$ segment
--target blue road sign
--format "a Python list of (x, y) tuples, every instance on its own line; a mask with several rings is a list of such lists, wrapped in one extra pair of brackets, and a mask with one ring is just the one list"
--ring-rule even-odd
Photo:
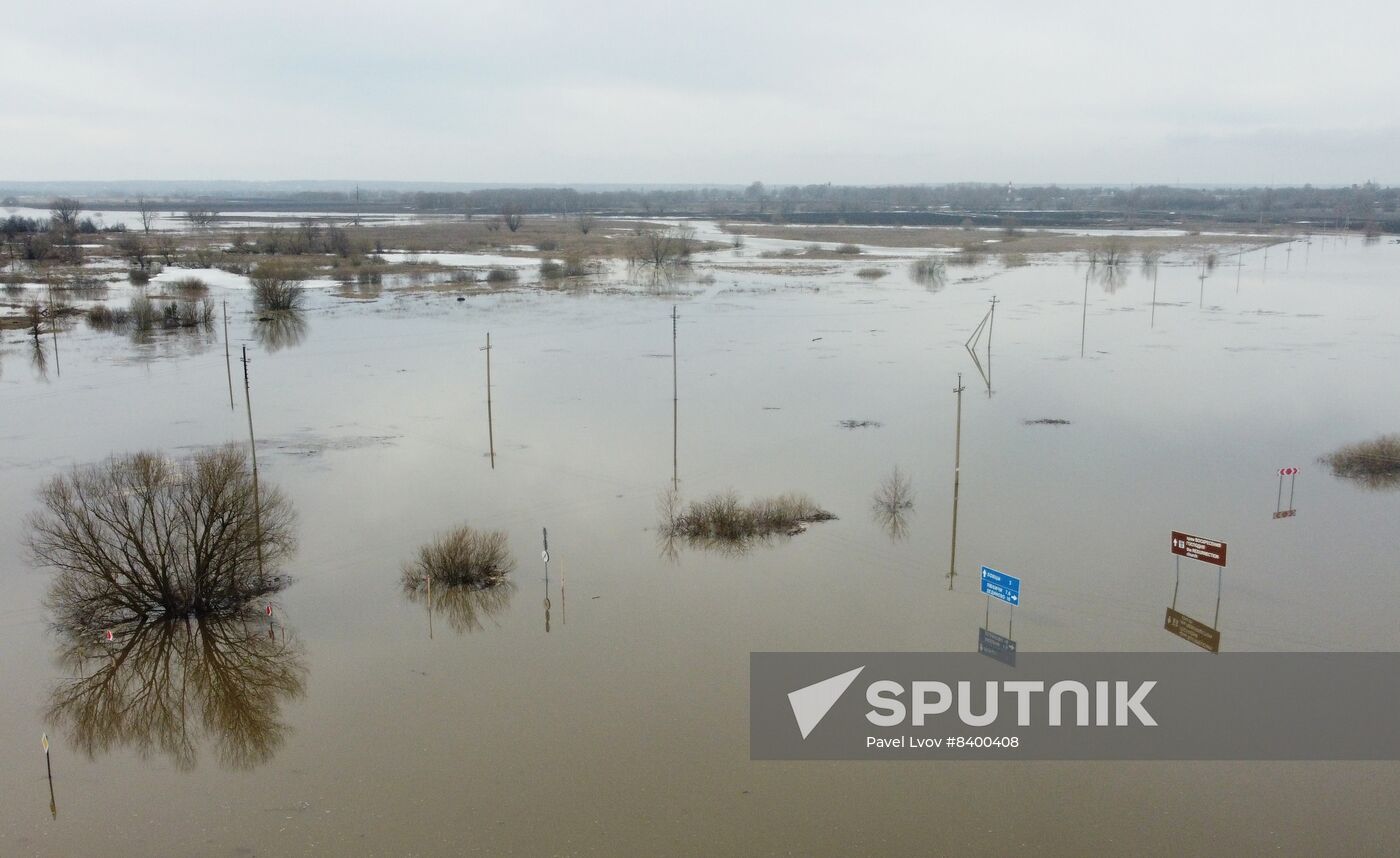
[(1006, 602), (1014, 606), (1019, 605), (1021, 581), (1019, 578), (1006, 574), (986, 566), (981, 566), (981, 592)]
[(1015, 641), (984, 628), (979, 628), (978, 652), (1014, 668), (1016, 660), (1016, 649), (1017, 645)]

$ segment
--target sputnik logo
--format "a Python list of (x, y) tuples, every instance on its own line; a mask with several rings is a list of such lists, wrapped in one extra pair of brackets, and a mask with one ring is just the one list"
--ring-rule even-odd
[(852, 670), (829, 678), (789, 693), (788, 698), (801, 735), (804, 740), (818, 725), (863, 670), (865, 665)]

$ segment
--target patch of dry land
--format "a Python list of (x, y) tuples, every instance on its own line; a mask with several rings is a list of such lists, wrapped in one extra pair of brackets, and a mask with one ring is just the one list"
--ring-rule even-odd
[(1115, 235), (1083, 235), (1047, 230), (1020, 229), (1010, 232), (1003, 230), (972, 230), (955, 227), (922, 227), (822, 226), (743, 224), (730, 222), (725, 227), (726, 231), (753, 237), (808, 242), (829, 247), (844, 244), (897, 248), (976, 250), (988, 254), (1026, 254), (1085, 253), (1113, 247), (1127, 254), (1219, 251), (1244, 245), (1261, 246), (1287, 240), (1287, 236), (1252, 233), (1226, 233), (1163, 235), (1126, 231)]

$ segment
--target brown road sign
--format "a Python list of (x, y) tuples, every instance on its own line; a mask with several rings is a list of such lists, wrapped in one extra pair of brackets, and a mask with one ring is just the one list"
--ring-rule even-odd
[(1167, 609), (1164, 629), (1201, 648), (1213, 653), (1219, 653), (1221, 635), (1219, 631), (1169, 607)]
[(1171, 535), (1171, 552), (1177, 555), (1223, 567), (1227, 566), (1227, 547), (1225, 543), (1179, 532), (1173, 531)]

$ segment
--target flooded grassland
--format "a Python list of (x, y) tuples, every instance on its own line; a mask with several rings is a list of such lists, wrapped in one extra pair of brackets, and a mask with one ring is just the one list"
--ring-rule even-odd
[[(748, 653), (758, 650), (974, 650), (987, 622), (1027, 651), (1200, 651), (1162, 628), (1175, 583), (1166, 537), (1174, 528), (1230, 541), (1218, 610), (1215, 576), (1182, 574), (1176, 609), (1216, 625), (1224, 651), (1391, 650), (1400, 645), (1395, 523), (1400, 496), (1389, 484), (1335, 475), (1319, 456), (1400, 431), (1393, 371), (1400, 353), (1400, 243), (1314, 235), (1136, 241), (1079, 235), (1073, 248), (1029, 235), (1026, 253), (934, 246), (750, 232), (692, 223), (686, 264), (541, 231), (527, 251), (520, 236), (413, 246), (387, 224), (381, 255), (316, 257), (297, 308), (269, 310), (249, 287), (258, 254), (224, 253), (233, 237), (215, 231), (216, 256), (162, 266), (144, 288), (131, 284), (124, 259), (85, 263), (112, 277), (65, 301), (72, 311), (0, 333), (0, 633), (6, 693), (0, 699), (0, 854), (758, 854), (819, 852), (1117, 854), (1387, 854), (1400, 834), (1390, 809), (1400, 766), (1368, 763), (761, 763), (748, 761)], [(142, 490), (125, 474), (107, 502), (151, 495), (153, 509), (203, 508), (197, 457), (249, 446), (249, 402), (261, 488), (285, 504), (284, 532), (249, 535), (243, 511), (226, 557), (246, 570), (276, 535), (278, 567), (214, 606), (65, 614), (58, 573), (34, 551), (34, 525), (56, 483), (147, 450), (171, 472)], [(1014, 572), (1026, 582), (1013, 627), (977, 593), (980, 564)], [(130, 310), (133, 296), (157, 303), (151, 324), (90, 322), (93, 305)], [(201, 276), (213, 316), (186, 315), (178, 278)], [(57, 283), (24, 276), (6, 298), (17, 314)], [(962, 382), (961, 478), (953, 556), (953, 477), (958, 378)], [(589, 270), (546, 277), (542, 262), (564, 262), (572, 243)], [(230, 484), (244, 487), (243, 457), (225, 453)], [(597, 233), (643, 240), (636, 227), (602, 226)], [(106, 568), (91, 551), (74, 567)], [(1280, 489), (1279, 468), (1302, 470)]]

